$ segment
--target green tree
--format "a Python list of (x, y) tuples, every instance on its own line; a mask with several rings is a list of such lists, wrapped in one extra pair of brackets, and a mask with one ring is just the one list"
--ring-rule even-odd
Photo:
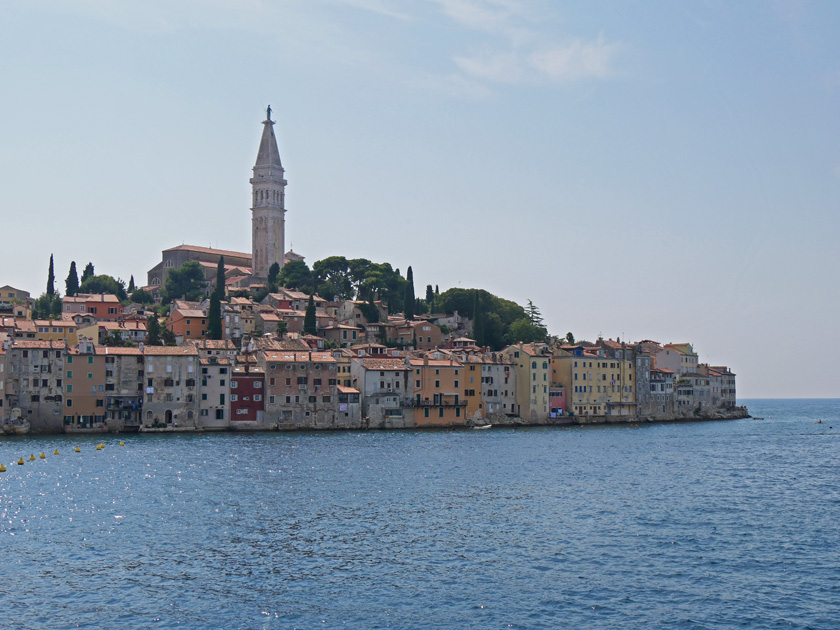
[(316, 310), (313, 295), (310, 295), (308, 304), (305, 312), (304, 325), (304, 334), (317, 335), (317, 325)]
[(46, 292), (33, 302), (32, 319), (53, 319), (61, 317), (62, 307), (62, 301), (60, 296), (57, 292), (49, 296)]
[(154, 298), (151, 293), (148, 292), (143, 289), (138, 289), (132, 293), (131, 292), (130, 298), (131, 302), (139, 304), (154, 304)]
[(342, 256), (332, 256), (314, 263), (312, 269), (318, 288), (318, 295), (331, 301), (336, 295), (341, 300), (351, 299), (354, 294), (353, 281), (349, 264), (346, 258)]
[(512, 323), (509, 330), (509, 343), (520, 343), (518, 342), (528, 343), (544, 341), (547, 336), (547, 330), (543, 327), (534, 325), (528, 318), (522, 318)]
[(79, 291), (80, 286), (75, 261), (72, 261), (70, 267), (68, 275), (65, 282), (66, 296), (71, 297), (76, 295)]
[(202, 298), (206, 284), (203, 269), (197, 261), (187, 261), (178, 268), (169, 270), (162, 295), (164, 303), (168, 303), (176, 299), (183, 299), (191, 301), (196, 301)]
[(51, 254), (50, 258), (46, 291), (47, 296), (53, 296), (55, 293), (55, 289), (54, 285), (55, 281), (53, 255)]
[(275, 292), (278, 287), (278, 278), (280, 271), (280, 267), (279, 263), (275, 261), (270, 267), (268, 273), (267, 282), (270, 292)]
[(168, 346), (172, 346), (176, 345), (176, 338), (174, 332), (170, 328), (166, 327), (162, 327), (161, 332), (161, 338), (163, 343)]
[(82, 283), (89, 278), (94, 276), (94, 265), (90, 261), (85, 267), (82, 274), (81, 279), (81, 283)]
[(428, 308), (428, 313), (434, 313), (435, 299), (435, 294), (430, 283), (426, 288), (426, 297), (425, 297)]
[(575, 338), (572, 332), (567, 332), (566, 336), (566, 340), (568, 344), (573, 345), (575, 344)]
[(544, 327), (543, 323), (543, 319), (539, 310), (532, 302), (529, 298), (527, 301), (527, 305), (525, 309), (527, 315), (532, 324), (536, 326)]
[(145, 341), (147, 345), (154, 346), (159, 346), (163, 345), (161, 337), (161, 327), (158, 319), (156, 315), (153, 314), (149, 316), (147, 323), (147, 333)]
[(414, 319), (415, 313), (415, 297), (414, 286), (413, 271), (411, 266), (409, 266), (406, 275), (406, 285), (404, 298), (405, 316), (408, 321)]
[(479, 297), (479, 291), (474, 291), (473, 318), (472, 337), (476, 340), (476, 345), (481, 346), (485, 346), (484, 317)]
[(134, 293), (136, 289), (135, 282), (133, 276), (131, 274), (129, 283), (127, 289), (127, 293), (130, 294)]
[(210, 298), (208, 314), (208, 320), (207, 337), (212, 340), (218, 340), (222, 339), (222, 320), (221, 303), (219, 295), (219, 291), (213, 291)]
[(311, 271), (304, 261), (294, 260), (285, 264), (279, 274), (277, 280), (280, 286), (305, 292), (313, 293), (315, 289), (315, 281)]
[(108, 275), (103, 274), (89, 277), (82, 282), (80, 289), (80, 293), (97, 294), (115, 294), (120, 301), (126, 301), (128, 298), (123, 281)]
[(217, 265), (216, 278), (214, 292), (217, 293), (219, 300), (222, 301), (225, 297), (226, 290), (224, 257), (221, 256)]

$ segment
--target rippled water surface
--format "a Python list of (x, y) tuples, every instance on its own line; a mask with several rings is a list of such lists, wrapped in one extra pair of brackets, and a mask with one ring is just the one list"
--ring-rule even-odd
[[(630, 426), (401, 432), (137, 436), (81, 438), (51, 437), (1, 438), (0, 459), (9, 468), (0, 478), (0, 627), (39, 628), (336, 628), (805, 628), (837, 630), (840, 619), (840, 400), (818, 401), (746, 401), (759, 420)], [(10, 462), (44, 451), (48, 458), (16, 466)]]

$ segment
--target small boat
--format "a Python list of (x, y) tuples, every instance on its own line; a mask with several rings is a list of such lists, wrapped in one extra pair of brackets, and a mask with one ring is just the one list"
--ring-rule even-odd
[(492, 428), (492, 424), (486, 424), (484, 425), (476, 425), (471, 428), (478, 430)]
[(24, 435), (29, 433), (30, 429), (30, 424), (28, 420), (22, 417), (22, 412), (20, 408), (14, 408), (11, 413), (11, 416), (2, 423), (2, 432), (8, 435)]

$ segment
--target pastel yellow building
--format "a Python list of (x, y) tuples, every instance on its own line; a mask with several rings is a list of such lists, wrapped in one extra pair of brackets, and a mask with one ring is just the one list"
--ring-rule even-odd
[(552, 359), (552, 385), (565, 387), (568, 410), (577, 416), (612, 416), (633, 415), (635, 408), (635, 386), (633, 361), (608, 358), (580, 346), (554, 347)]
[(502, 351), (503, 355), (509, 357), (515, 373), (517, 409), (516, 414), (524, 419), (532, 421), (546, 421), (549, 417), (549, 390), (551, 371), (551, 352), (546, 344), (520, 344), (509, 346)]

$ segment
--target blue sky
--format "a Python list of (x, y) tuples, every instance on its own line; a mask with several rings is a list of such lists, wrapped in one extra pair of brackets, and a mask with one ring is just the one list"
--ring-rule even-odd
[[(50, 252), (54, 253), (60, 287), (71, 262), (94, 261), (97, 271), (142, 282), (164, 248), (186, 243), (246, 251), (250, 249), (249, 180), (267, 103), (271, 105), (287, 180), (287, 241), (310, 262), (335, 254), (390, 262), (403, 271), (411, 264), (420, 295), (426, 284), (485, 288), (503, 297), (540, 306), (552, 333), (693, 342), (703, 361), (730, 365), (738, 374), (740, 396), (840, 396), (829, 354), (840, 342), (838, 329), (840, 234), (840, 4), (832, 2), (558, 2), (546, 0), (152, 0), (0, 1), (2, 151), (0, 155), (0, 201), (4, 254), (0, 281), (41, 294)], [(809, 344), (808, 361), (793, 360)]]

